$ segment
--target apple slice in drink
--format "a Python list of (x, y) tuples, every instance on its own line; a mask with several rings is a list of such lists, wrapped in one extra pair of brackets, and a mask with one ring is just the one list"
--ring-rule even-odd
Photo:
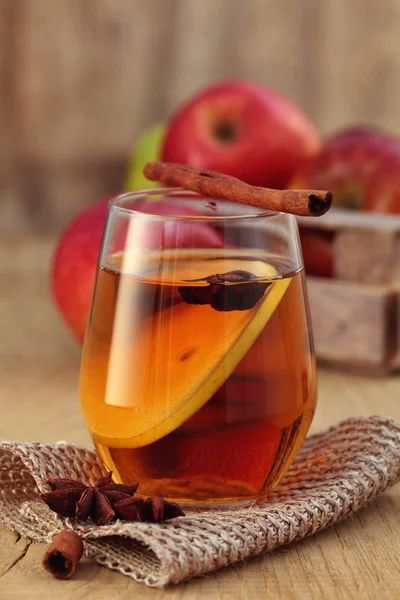
[[(126, 292), (127, 303), (124, 308), (124, 291), (120, 289), (121, 328), (118, 324), (118, 308), (110, 354), (104, 404), (98, 404), (98, 390), (86, 390), (87, 403), (96, 403), (96, 411), (88, 407), (88, 413), (97, 417), (91, 419), (90, 427), (95, 441), (111, 447), (140, 447), (150, 444), (172, 432), (199, 410), (213, 395), (230, 375), (258, 337), (281, 300), (290, 282), (290, 278), (278, 279), (276, 270), (268, 264), (258, 262), (264, 270), (263, 277), (271, 282), (262, 299), (251, 308), (246, 310), (218, 311), (208, 305), (193, 305), (182, 302), (168, 307), (139, 322), (126, 314), (136, 304), (131, 292)], [(230, 262), (225, 259), (221, 262), (226, 268)], [(177, 278), (181, 283), (184, 278), (176, 272)]]

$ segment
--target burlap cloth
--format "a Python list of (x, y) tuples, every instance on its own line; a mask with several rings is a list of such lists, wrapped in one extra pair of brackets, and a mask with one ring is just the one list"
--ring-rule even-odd
[(97, 527), (89, 522), (81, 524), (57, 517), (38, 497), (39, 492), (47, 490), (45, 478), (67, 476), (92, 484), (104, 471), (94, 451), (64, 443), (52, 444), (9, 442), (0, 444), (0, 521), (21, 535), (38, 541), (49, 542), (56, 532), (64, 528), (74, 529), (84, 537), (86, 553), (99, 563), (151, 586), (159, 587), (214, 570), (311, 535), (352, 513), (400, 478), (400, 423), (389, 418), (371, 417), (367, 418), (350, 418), (319, 434), (308, 437), (290, 470), (280, 485), (267, 499), (264, 505), (226, 511), (202, 511), (161, 524), (116, 522), (107, 526)]

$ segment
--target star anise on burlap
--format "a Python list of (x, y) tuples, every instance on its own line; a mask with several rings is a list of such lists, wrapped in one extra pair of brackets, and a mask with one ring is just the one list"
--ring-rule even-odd
[(183, 511), (179, 504), (167, 501), (161, 496), (156, 496), (145, 499), (135, 498), (122, 500), (118, 502), (115, 508), (119, 517), (125, 520), (132, 521), (160, 522), (184, 515)]
[(112, 474), (110, 471), (108, 474), (98, 479), (93, 486), (87, 486), (80, 482), (70, 479), (48, 479), (47, 482), (50, 486), (51, 492), (41, 494), (41, 497), (50, 509), (65, 517), (74, 517), (83, 521), (90, 517), (98, 525), (108, 524), (116, 515), (115, 511), (113, 508), (118, 501), (131, 498), (138, 488), (138, 483), (129, 486), (127, 485), (111, 483)]
[(50, 492), (42, 493), (41, 497), (51, 510), (62, 516), (73, 518), (84, 521), (90, 517), (97, 525), (104, 525), (109, 523), (115, 518), (120, 518), (129, 521), (139, 521), (158, 522), (184, 515), (184, 513), (178, 504), (167, 502), (160, 496), (144, 499), (133, 497), (138, 487), (138, 483), (131, 485), (118, 484), (112, 483), (112, 471), (98, 479), (93, 486), (88, 486), (78, 481), (70, 479), (48, 479), (47, 482), (51, 488)]

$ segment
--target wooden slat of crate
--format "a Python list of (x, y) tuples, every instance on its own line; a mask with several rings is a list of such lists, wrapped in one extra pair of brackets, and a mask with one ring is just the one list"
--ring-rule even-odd
[(314, 219), (306, 218), (299, 218), (300, 227), (333, 233), (334, 275), (341, 280), (372, 284), (388, 284), (400, 281), (400, 216), (333, 209), (323, 217)]
[(400, 281), (400, 234), (394, 231), (377, 230), (345, 230), (337, 233), (334, 241), (335, 263), (335, 273), (337, 278), (344, 280), (380, 284), (385, 284)]
[(313, 277), (308, 277), (307, 281), (317, 358), (321, 361), (347, 368), (361, 368), (376, 373), (393, 371), (399, 367), (399, 326), (400, 296), (399, 289), (394, 286), (374, 286)]

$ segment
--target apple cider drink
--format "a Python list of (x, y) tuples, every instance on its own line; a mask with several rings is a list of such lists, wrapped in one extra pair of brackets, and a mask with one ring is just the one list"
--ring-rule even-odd
[[(258, 499), (278, 483), (303, 441), (312, 419), (316, 401), (315, 367), (301, 264), (261, 248), (239, 248), (237, 241), (245, 238), (219, 226), (220, 244), (213, 237), (212, 248), (205, 247), (211, 230), (197, 231), (193, 222), (183, 237), (174, 230), (172, 243), (166, 239), (165, 222), (162, 229), (164, 245), (151, 238), (146, 220), (147, 248), (143, 248), (143, 224), (133, 230), (130, 223), (122, 251), (110, 252), (106, 238), (100, 258), (82, 362), (80, 392), (84, 417), (99, 454), (116, 481), (125, 483), (140, 482), (138, 493), (144, 496), (160, 495), (178, 502), (202, 505), (228, 505)], [(208, 228), (210, 224), (201, 222), (199, 227)]]

